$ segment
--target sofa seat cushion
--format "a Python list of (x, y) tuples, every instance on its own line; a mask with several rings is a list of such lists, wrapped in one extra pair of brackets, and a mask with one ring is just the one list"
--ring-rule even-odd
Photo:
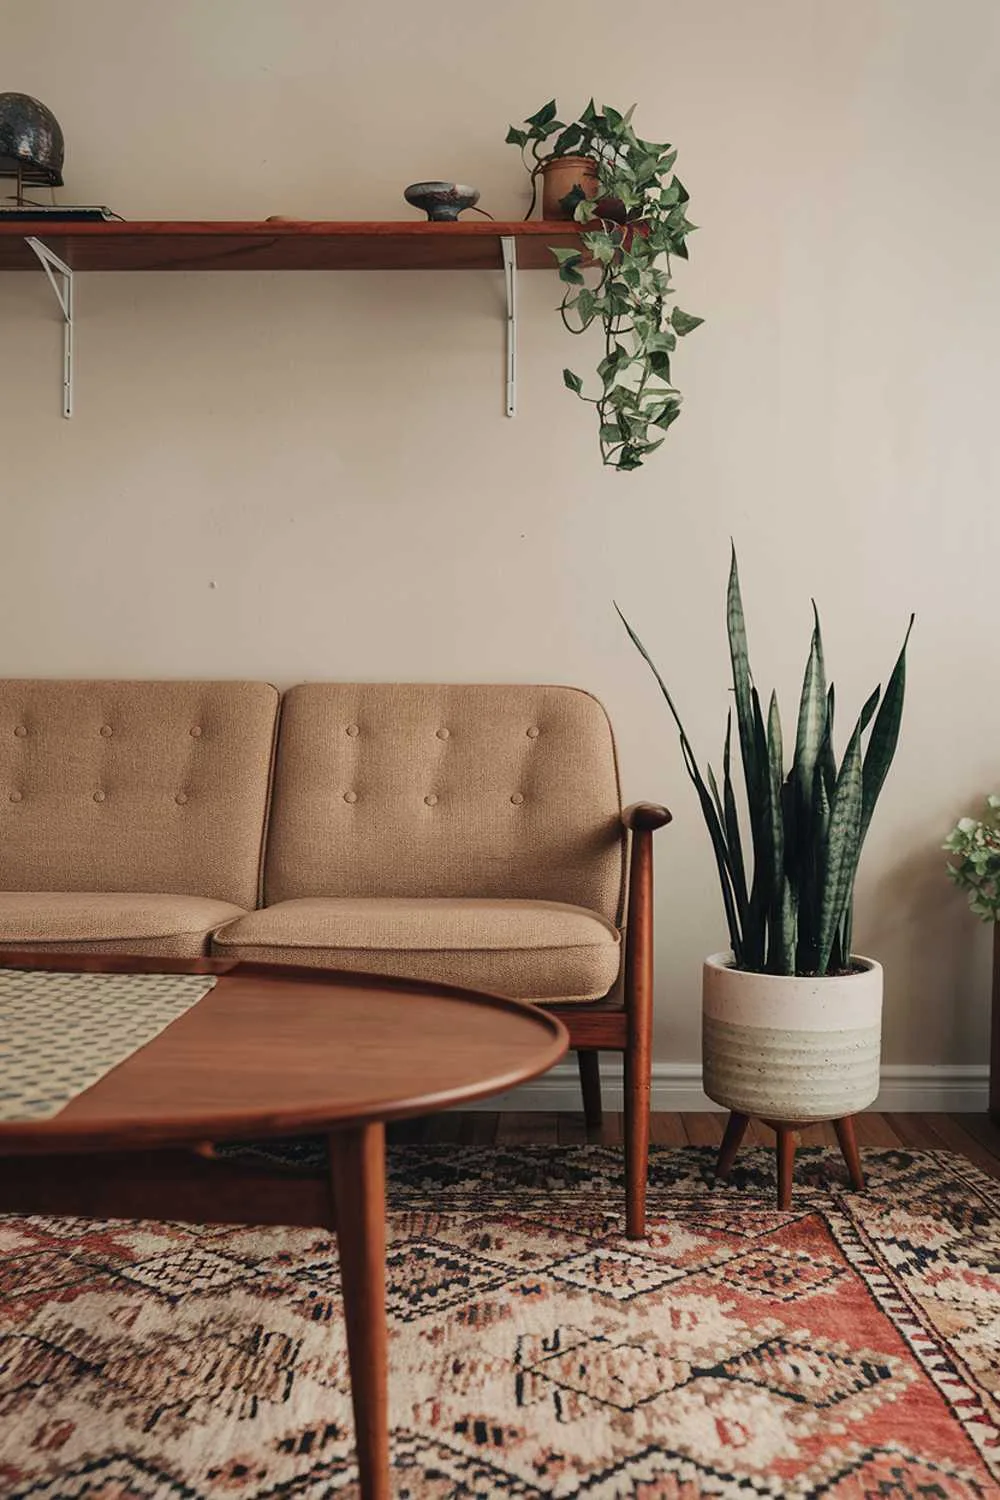
[(361, 971), (454, 984), (526, 1000), (547, 1001), (587, 1001), (604, 997), (616, 983), (620, 957), (620, 934), (601, 915), (584, 908), (554, 902), (519, 899), (383, 898), (338, 898), (310, 897), (286, 900), (228, 923), (214, 934), (213, 951), (223, 956)]
[(25, 892), (0, 891), (0, 946), (8, 948), (147, 955), (170, 957), (198, 957), (209, 951), (209, 938), (213, 929), (244, 914), (242, 908), (227, 902), (194, 896), (157, 893)]

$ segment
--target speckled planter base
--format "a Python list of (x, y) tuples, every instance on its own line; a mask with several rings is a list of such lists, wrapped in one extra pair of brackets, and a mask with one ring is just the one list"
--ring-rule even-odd
[(883, 970), (877, 962), (855, 955), (855, 962), (865, 967), (851, 975), (816, 978), (773, 976), (735, 970), (727, 953), (708, 957), (703, 968), (703, 1041), (704, 1089), (711, 1099), (733, 1112), (767, 1120), (795, 1122), (840, 1119), (868, 1107), (877, 1097), (879, 1086)]

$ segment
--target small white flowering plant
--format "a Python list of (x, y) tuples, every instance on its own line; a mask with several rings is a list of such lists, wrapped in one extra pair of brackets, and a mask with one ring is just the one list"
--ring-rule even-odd
[(987, 797), (986, 813), (982, 821), (967, 817), (960, 819), (942, 847), (956, 857), (947, 867), (947, 873), (954, 883), (966, 892), (972, 911), (985, 922), (1000, 922), (1000, 795), (992, 794)]

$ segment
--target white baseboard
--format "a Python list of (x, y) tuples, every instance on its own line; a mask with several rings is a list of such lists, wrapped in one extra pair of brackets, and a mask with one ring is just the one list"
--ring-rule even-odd
[[(882, 1066), (880, 1094), (872, 1108), (881, 1111), (924, 1111), (985, 1112), (988, 1100), (988, 1067), (984, 1065), (922, 1065), (890, 1064)], [(572, 1112), (581, 1110), (580, 1088), (575, 1060), (558, 1064), (548, 1074), (520, 1088), (465, 1108), (488, 1110), (547, 1112)], [(720, 1107), (708, 1099), (701, 1088), (701, 1065), (697, 1063), (662, 1063), (653, 1065), (651, 1101), (653, 1110), (670, 1112), (716, 1110)], [(605, 1107), (613, 1111), (622, 1109), (622, 1065), (619, 1056), (603, 1054), (601, 1070)]]

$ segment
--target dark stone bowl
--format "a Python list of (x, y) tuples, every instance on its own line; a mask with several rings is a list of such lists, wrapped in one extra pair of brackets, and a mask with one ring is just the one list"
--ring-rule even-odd
[(436, 181), (414, 183), (404, 190), (404, 199), (413, 206), (426, 212), (429, 221), (455, 221), (463, 210), (476, 204), (480, 195), (477, 188), (464, 184)]

